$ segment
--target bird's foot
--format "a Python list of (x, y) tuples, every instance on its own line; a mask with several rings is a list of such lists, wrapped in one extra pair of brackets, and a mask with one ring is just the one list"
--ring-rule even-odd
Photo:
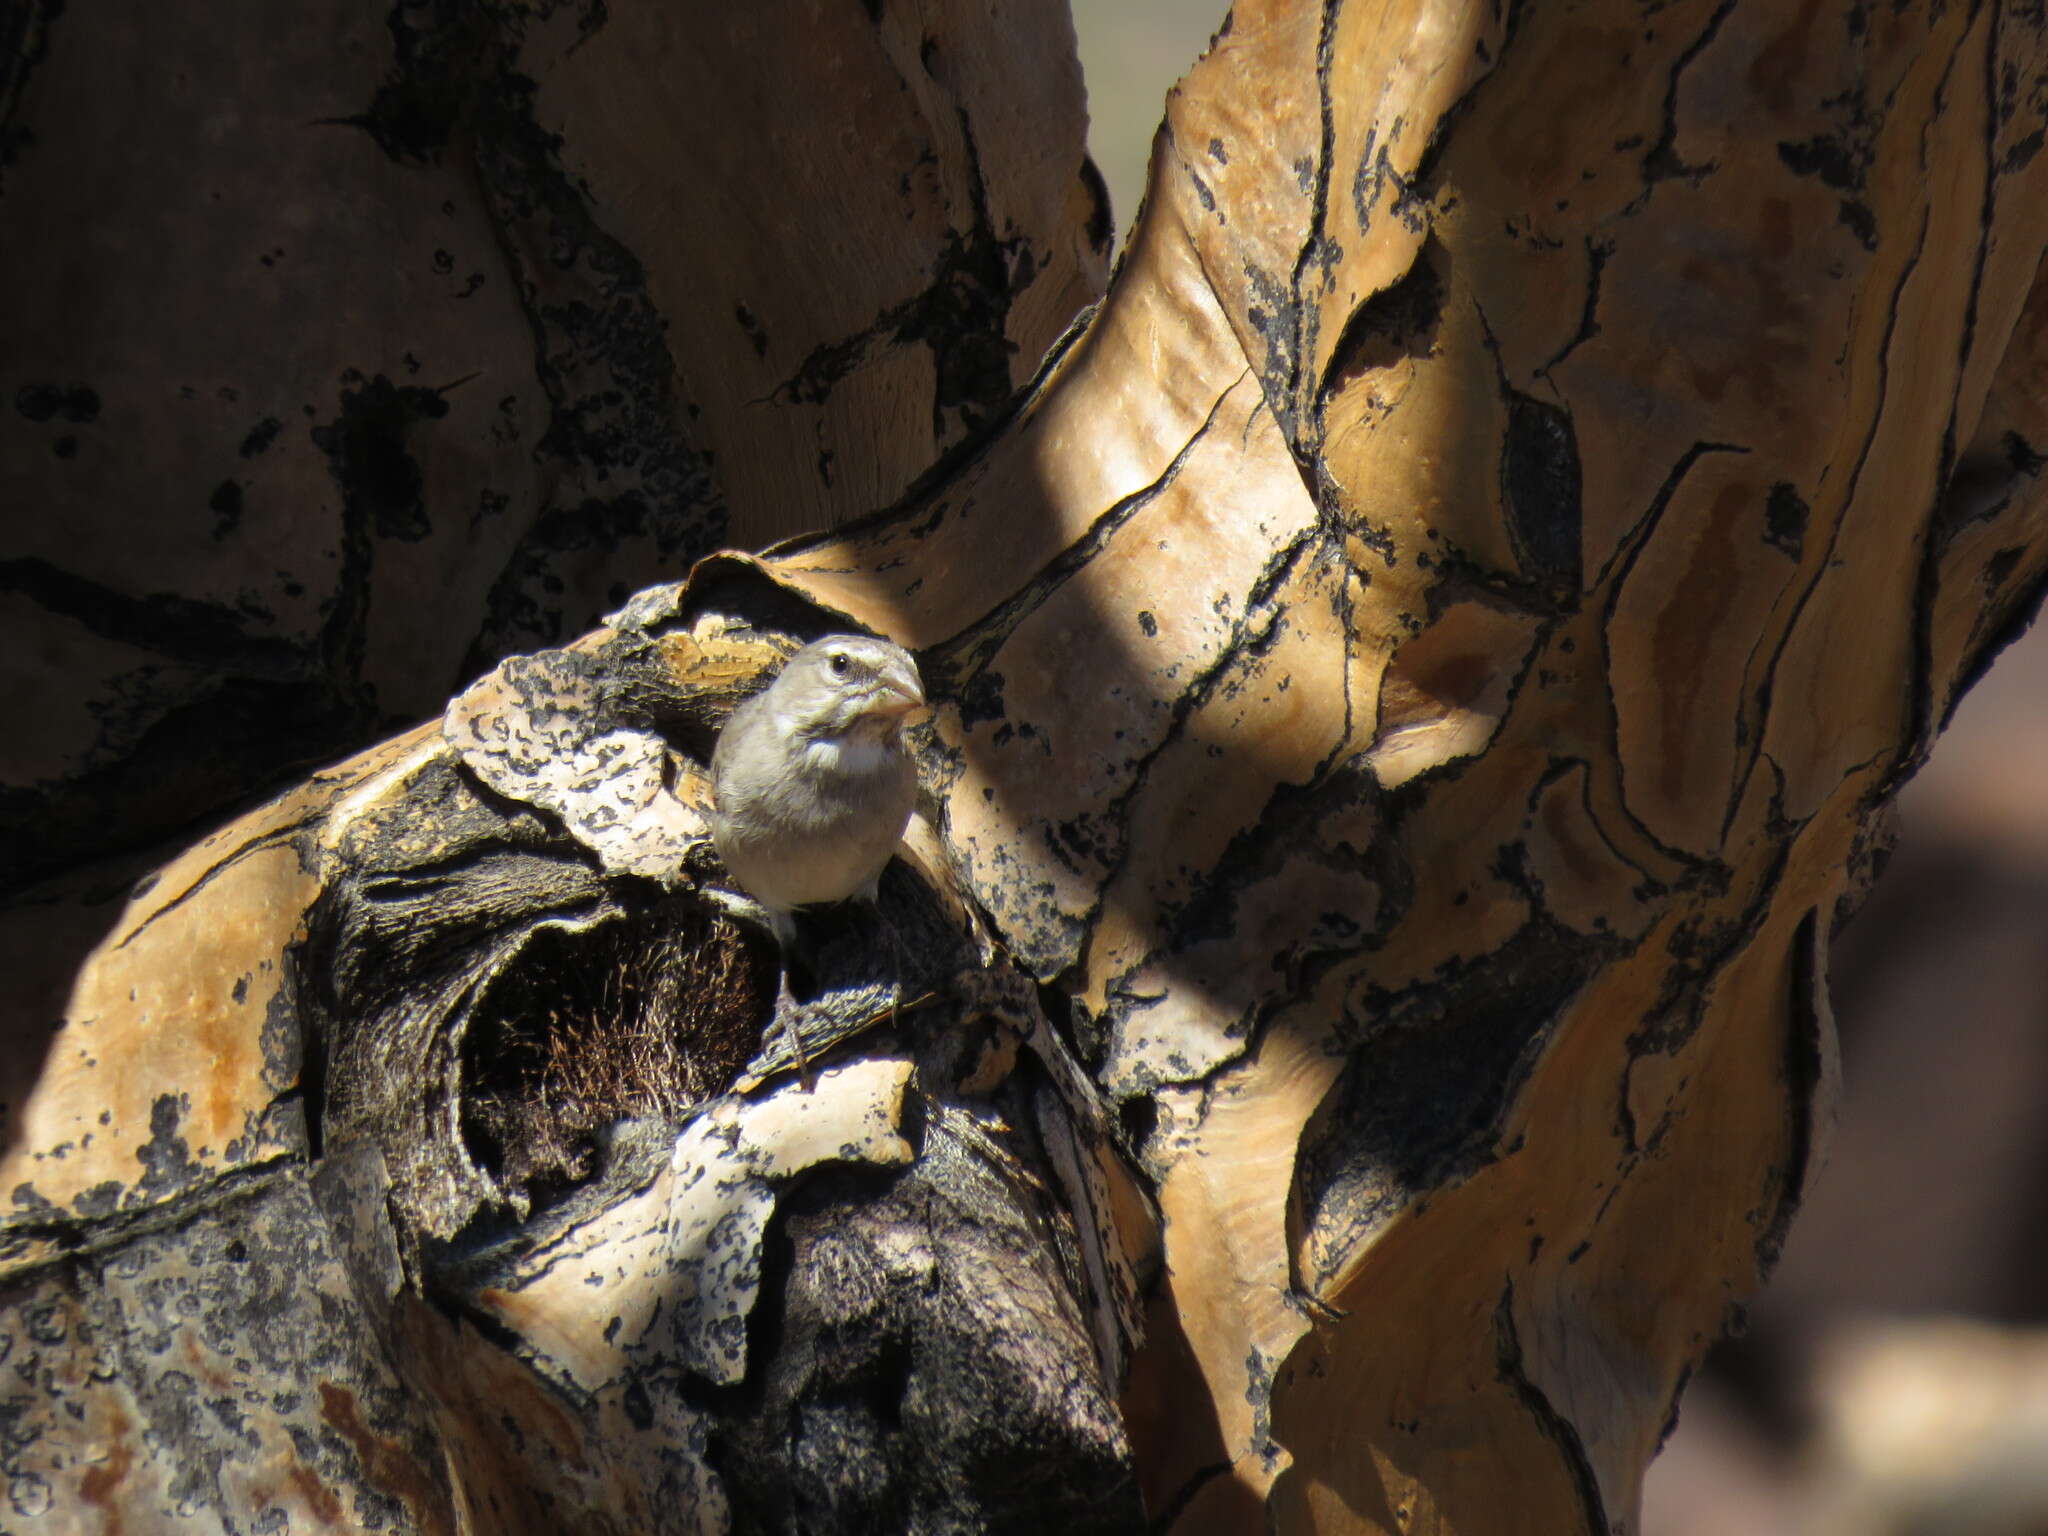
[(804, 1005), (796, 1000), (790, 988), (786, 966), (780, 973), (774, 1017), (781, 1025), (794, 1055), (801, 1085), (807, 1094), (815, 1088), (815, 1077), (803, 1039), (802, 1020)]

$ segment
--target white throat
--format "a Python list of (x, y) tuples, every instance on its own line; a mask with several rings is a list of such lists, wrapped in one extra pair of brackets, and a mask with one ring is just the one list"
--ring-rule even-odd
[(883, 767), (890, 750), (885, 740), (865, 732), (852, 732), (841, 736), (815, 739), (805, 748), (805, 767), (814, 772), (854, 776), (872, 774)]

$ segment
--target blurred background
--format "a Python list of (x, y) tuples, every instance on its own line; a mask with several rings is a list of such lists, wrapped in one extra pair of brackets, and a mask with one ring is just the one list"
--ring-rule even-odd
[[(2048, 997), (2048, 625), (2018, 641), (1964, 704), (1929, 766), (1902, 797), (1899, 848), (1862, 913), (1836, 940), (1833, 987), (1847, 1089), (1830, 1155), (1793, 1230), (1774, 1282), (1752, 1307), (1747, 1334), (1721, 1344), (1685, 1395), (1679, 1425), (1649, 1476), (1643, 1533), (1660, 1536), (2048, 1536)], [(1222, 0), (1073, 0), (1089, 93), (1091, 151), (1110, 189), (1118, 229), (1129, 228), (1166, 91), (1207, 45), (1226, 8)]]

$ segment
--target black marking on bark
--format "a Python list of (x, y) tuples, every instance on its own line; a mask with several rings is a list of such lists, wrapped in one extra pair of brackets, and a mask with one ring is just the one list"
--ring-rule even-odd
[[(1531, 789), (1525, 805), (1524, 830), (1533, 829), (1543, 796), (1554, 783), (1573, 773), (1579, 777), (1577, 796), (1588, 826), (1598, 835), (1601, 844), (1617, 863), (1635, 871), (1640, 878), (1636, 891), (1643, 894), (1660, 894), (1665, 887), (1632, 859), (1613, 841), (1596, 813), (1592, 797), (1593, 765), (1581, 756), (1553, 758)], [(1530, 888), (1541, 901), (1542, 884), (1531, 872), (1528, 877)]]
[(447, 146), (474, 103), (479, 75), (490, 66), (497, 20), (486, 7), (445, 6), (438, 0), (396, 0), (385, 19), (393, 42), (394, 66), (363, 113), (319, 121), (364, 130), (394, 163), (433, 163)]
[[(705, 453), (685, 435), (664, 319), (649, 296), (646, 273), (634, 253), (598, 224), (585, 192), (560, 164), (560, 141), (536, 122), (536, 82), (503, 66), (478, 88), (474, 108), (477, 171), (533, 338), (533, 373), (550, 402), (548, 424), (534, 450), (555, 486), (487, 595), (485, 616), (463, 662), (464, 676), (481, 673), (511, 652), (552, 645), (595, 622), (604, 604), (581, 595), (565, 603), (563, 569), (591, 569), (602, 555), (608, 572), (637, 586), (704, 555), (724, 541), (728, 516)], [(640, 569), (622, 570), (618, 545), (631, 538), (653, 545)]]
[(1701, 31), (1676, 59), (1667, 77), (1659, 138), (1643, 157), (1641, 165), (1646, 192), (1659, 181), (1682, 176), (1698, 181), (1717, 167), (1715, 161), (1695, 166), (1682, 161), (1675, 150), (1678, 132), (1677, 103), (1681, 75), (1713, 41), (1735, 5), (1735, 0), (1721, 0)]
[[(1236, 667), (1266, 651), (1279, 638), (1285, 615), (1269, 607), (1272, 594), (1292, 575), (1303, 558), (1323, 541), (1320, 530), (1312, 528), (1272, 554), (1245, 596), (1240, 614), (1214, 658), (1176, 693), (1165, 730), (1151, 747), (1133, 762), (1124, 786), (1096, 815), (1096, 821), (1111, 829), (1114, 852), (1106, 858), (1091, 908), (1077, 927), (1083, 940), (1093, 933), (1101, 904), (1131, 855), (1127, 833), (1129, 809), (1140, 799), (1158, 762), (1184, 735), (1188, 725)], [(1029, 957), (1040, 975), (1054, 975), (1084, 952), (1071, 947), (1072, 932), (1061, 964), (1053, 965), (1044, 946)], [(1229, 880), (1216, 876), (1225, 866), (1221, 860), (1208, 885), (1213, 898), (1221, 898)]]
[[(1677, 924), (1667, 944), (1667, 959), (1657, 997), (1624, 1043), (1629, 1058), (1650, 1054), (1674, 1055), (1694, 1037), (1703, 1018), (1707, 995), (1715, 981), (1752, 944), (1767, 920), (1791, 855), (1791, 836), (1778, 836), (1770, 863), (1742, 911), (1726, 921), (1708, 921), (1704, 914)], [(1713, 867), (1694, 875), (1694, 883), (1713, 897), (1725, 893), (1727, 874), (1724, 868)], [(1626, 1070), (1620, 1084), (1624, 1103), (1629, 1090)], [(1660, 1132), (1654, 1132), (1644, 1146), (1653, 1146)]]
[[(295, 1003), (296, 981), (287, 973), (267, 1003), (258, 1039), (262, 1060), (261, 1076), (265, 1086), (274, 1092), (281, 1093), (299, 1080), (304, 1054), (304, 1039)], [(288, 955), (279, 962), (289, 967), (296, 961)]]
[(1596, 318), (1604, 269), (1615, 248), (1614, 243), (1588, 237), (1586, 241), (1588, 268), (1586, 296), (1577, 331), (1553, 356), (1535, 370), (1535, 377), (1546, 379), (1580, 346), (1598, 336), (1601, 330)]
[(243, 508), (243, 492), (241, 486), (232, 480), (224, 480), (217, 485), (209, 498), (208, 507), (215, 515), (216, 520), (210, 536), (216, 541), (226, 539), (240, 524)]
[(1827, 958), (1817, 908), (1808, 908), (1791, 942), (1791, 998), (1781, 1074), (1786, 1088), (1787, 1148), (1781, 1170), (1777, 1203), (1767, 1227), (1756, 1239), (1759, 1280), (1767, 1280), (1778, 1263), (1784, 1240), (1804, 1193), (1814, 1153), (1816, 1105), (1813, 1101), (1821, 1080), (1825, 1048), (1824, 969)]
[(238, 451), (241, 458), (252, 459), (266, 452), (282, 430), (282, 423), (278, 418), (266, 416), (253, 426), (243, 440)]
[(735, 319), (758, 357), (765, 359), (769, 345), (769, 339), (759, 320), (745, 304), (736, 305)]
[[(1396, 187), (1396, 195), (1389, 211), (1415, 233), (1426, 225), (1426, 209), (1436, 198), (1443, 161), (1460, 122), (1472, 108), (1480, 92), (1514, 42), (1526, 0), (1509, 0), (1499, 56), (1490, 57), (1481, 40), (1477, 55), (1486, 67), (1437, 118), (1411, 175), (1404, 179), (1394, 172), (1383, 147), (1380, 153), (1382, 174)], [(1363, 232), (1365, 221), (1361, 206), (1360, 225)], [(1399, 122), (1388, 147), (1398, 136)]]
[[(1127, 1022), (1154, 1000), (1131, 990), (1131, 978), (1166, 956), (1187, 956), (1203, 944), (1231, 938), (1237, 929), (1239, 905), (1255, 886), (1284, 875), (1290, 863), (1311, 862), (1367, 880), (1380, 893), (1370, 929), (1348, 912), (1303, 913), (1296, 941), (1273, 964), (1279, 979), (1223, 1029), (1244, 1050), (1268, 1019), (1313, 992), (1325, 974), (1345, 960), (1375, 949), (1398, 924), (1413, 900), (1414, 876), (1395, 836), (1373, 835), (1362, 845), (1321, 846), (1312, 833), (1334, 815), (1368, 808), (1390, 825), (1383, 808), (1391, 803), (1361, 755), (1335, 764), (1344, 747), (1341, 741), (1303, 784), (1277, 783), (1258, 812), (1225, 846), (1203, 879), (1185, 899), (1163, 903), (1156, 926), (1159, 938), (1139, 959), (1108, 983), (1104, 1028)], [(1132, 1074), (1139, 1083), (1188, 1082), (1195, 1074), (1154, 1073), (1142, 1067)], [(1255, 657), (1264, 637), (1256, 637), (1244, 654)]]
[(1781, 141), (1776, 148), (1781, 162), (1796, 175), (1818, 179), (1823, 185), (1843, 194), (1838, 211), (1838, 222), (1849, 229), (1866, 251), (1877, 250), (1878, 234), (1874, 213), (1865, 198), (1869, 172), (1876, 159), (1876, 141), (1883, 127), (1882, 115), (1871, 113), (1859, 83), (1824, 104), (1837, 113), (1836, 130), (1799, 141)]
[(1874, 214), (1867, 204), (1855, 199), (1843, 199), (1838, 210), (1838, 222), (1849, 229), (1866, 251), (1876, 252), (1878, 244), (1878, 232)]
[(224, 606), (165, 593), (133, 597), (34, 557), (0, 561), (0, 591), (19, 594), (48, 612), (68, 618), (104, 639), (149, 651), (181, 665), (212, 671), (229, 671), (269, 678), (294, 677), (304, 667), (303, 651), (289, 641), (245, 634), (239, 616)]
[(1694, 1365), (1688, 1362), (1679, 1371), (1668, 1405), (1665, 1417), (1661, 1424), (1655, 1450), (1660, 1453), (1679, 1424), (1683, 1395), (1693, 1375)]
[(283, 1153), (257, 1164), (212, 1172), (188, 1188), (155, 1203), (120, 1206), (121, 1184), (113, 1181), (80, 1198), (71, 1214), (48, 1202), (24, 1184), (12, 1194), (16, 1211), (0, 1218), (0, 1257), (45, 1243), (55, 1251), (47, 1257), (8, 1269), (10, 1284), (25, 1285), (80, 1263), (93, 1264), (126, 1249), (138, 1239), (186, 1231), (197, 1217), (244, 1203), (300, 1176), (306, 1159), (302, 1153)]
[(2014, 471), (2036, 479), (2048, 465), (2048, 455), (2034, 449), (2019, 432), (2008, 430), (2001, 440), (2008, 462)]
[(1557, 1445), (1566, 1471), (1579, 1495), (1584, 1531), (1590, 1536), (1607, 1536), (1611, 1529), (1597, 1475), (1576, 1426), (1555, 1407), (1540, 1386), (1529, 1375), (1514, 1318), (1514, 1286), (1509, 1277), (1495, 1311), (1496, 1378), (1512, 1390), (1543, 1434)]
[(1778, 157), (1794, 174), (1804, 177), (1816, 177), (1831, 188), (1844, 191), (1861, 191), (1866, 184), (1868, 170), (1873, 160), (1872, 146), (1866, 142), (1848, 142), (1838, 136), (1823, 134), (1799, 143), (1781, 141), (1777, 146)]
[(1591, 976), (1623, 949), (1618, 943), (1586, 938), (1537, 916), (1486, 956), (1448, 966), (1431, 982), (1394, 993), (1372, 988), (1346, 1002), (1343, 1022), (1349, 1057), (1300, 1156), (1296, 1178), (1310, 1231), (1361, 1233), (1379, 1228), (1425, 1193), (1467, 1178), (1495, 1158), (1501, 1123), (1563, 1013)]
[(976, 140), (966, 111), (956, 113), (966, 150), (972, 221), (966, 234), (950, 229), (934, 265), (934, 279), (921, 293), (882, 312), (861, 332), (817, 346), (767, 397), (779, 403), (822, 404), (839, 382), (860, 368), (885, 344), (923, 344), (932, 354), (935, 379), (931, 413), (934, 445), (954, 436), (950, 414), (970, 436), (1004, 416), (1015, 392), (1010, 376), (1010, 358), (1015, 349), (1006, 332), (1009, 305), (1038, 275), (1027, 237), (997, 238), (993, 228)]
[(208, 1170), (192, 1158), (187, 1142), (176, 1133), (190, 1105), (189, 1094), (163, 1093), (153, 1101), (150, 1120), (151, 1139), (134, 1150), (145, 1171), (129, 1197), (130, 1202), (155, 1201), (188, 1188), (204, 1176)]
[(1810, 515), (1810, 507), (1791, 483), (1782, 481), (1774, 484), (1769, 491), (1765, 511), (1765, 540), (1797, 562), (1803, 556), (1804, 538)]
[(408, 439), (419, 424), (443, 418), (449, 407), (439, 391), (417, 386), (396, 386), (380, 373), (359, 389), (342, 391), (340, 413), (333, 422), (311, 428), (313, 442), (329, 460), (330, 471), (345, 500), (345, 519), (380, 537), (416, 542), (432, 532), (423, 498), (424, 475), (408, 450)]
[(1247, 259), (1243, 263), (1241, 274), (1250, 298), (1245, 310), (1245, 326), (1261, 339), (1265, 355), (1258, 360), (1258, 374), (1263, 394), (1298, 464), (1308, 464), (1316, 455), (1299, 441), (1300, 418), (1290, 391), (1299, 373), (1297, 350), (1301, 340), (1296, 298), (1279, 280)]
[[(1312, 266), (1326, 279), (1339, 254), (1329, 230), (1330, 188), (1335, 141), (1334, 112), (1331, 75), (1337, 21), (1342, 9), (1341, 0), (1323, 0), (1320, 10), (1316, 62), (1319, 143), (1313, 169), (1307, 237), (1297, 252), (1285, 299), (1285, 326), (1292, 334), (1286, 354), (1284, 392), (1276, 396), (1269, 384), (1267, 400), (1299, 463), (1318, 458), (1322, 423), (1312, 411), (1311, 385), (1306, 373), (1316, 351), (1321, 322), (1321, 307), (1306, 291)], [(1280, 359), (1270, 359), (1266, 373), (1271, 378)]]
[(82, 384), (67, 386), (32, 383), (23, 385), (17, 390), (15, 401), (16, 410), (27, 420), (40, 424), (56, 419), (78, 425), (86, 425), (98, 420), (102, 402), (96, 390)]
[(1581, 581), (1582, 471), (1570, 412), (1510, 388), (1506, 390), (1508, 416), (1499, 469), (1501, 492), (1510, 538), (1526, 574), (1558, 589), (1560, 596), (1578, 592)]
[(48, 55), (50, 27), (65, 8), (65, 0), (17, 0), (0, 11), (0, 194), (5, 190), (4, 172), (16, 162), (22, 151), (35, 142), (34, 130), (18, 120), (29, 80)]

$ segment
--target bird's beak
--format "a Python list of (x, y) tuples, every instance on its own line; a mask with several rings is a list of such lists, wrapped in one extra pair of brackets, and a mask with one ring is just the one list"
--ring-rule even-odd
[(894, 716), (907, 716), (926, 707), (926, 697), (914, 665), (906, 661), (899, 665), (893, 665), (882, 672), (878, 680), (881, 691), (873, 706), (879, 711)]

